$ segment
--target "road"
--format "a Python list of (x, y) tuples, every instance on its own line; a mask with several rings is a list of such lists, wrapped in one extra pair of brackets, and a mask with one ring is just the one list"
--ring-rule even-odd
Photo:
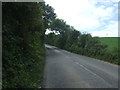
[(118, 66), (113, 64), (108, 63), (103, 61), (88, 57), (72, 53), (55, 47), (47, 45), (45, 45), (46, 49), (46, 61), (44, 73), (43, 88), (118, 88)]

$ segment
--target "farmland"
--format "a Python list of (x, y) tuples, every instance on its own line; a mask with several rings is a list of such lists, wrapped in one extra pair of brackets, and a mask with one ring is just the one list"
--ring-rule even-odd
[(108, 50), (113, 51), (117, 49), (118, 49), (118, 37), (99, 37), (101, 43), (107, 45), (108, 46)]
[(101, 59), (112, 63), (119, 64), (120, 64), (119, 59), (118, 61), (119, 56), (120, 55), (118, 55), (120, 51), (118, 45), (119, 47), (119, 39), (120, 37), (98, 37), (98, 39), (102, 45), (107, 45), (107, 47), (105, 51), (102, 53), (105, 53), (101, 56), (97, 55), (99, 56), (95, 56), (95, 58)]

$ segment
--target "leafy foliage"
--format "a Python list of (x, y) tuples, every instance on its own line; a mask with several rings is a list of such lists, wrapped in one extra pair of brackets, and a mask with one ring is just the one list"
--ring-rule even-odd
[(120, 64), (120, 63), (118, 63), (118, 57), (119, 59), (118, 54), (119, 50), (115, 50), (114, 52), (109, 51), (108, 49), (108, 45), (104, 44), (102, 44), (100, 40), (99, 41), (98, 37), (93, 37), (88, 33), (81, 34), (80, 32), (76, 30), (72, 27), (66, 24), (66, 22), (64, 20), (60, 19), (56, 18), (58, 19), (56, 19), (51, 23), (50, 28), (51, 31), (55, 31), (61, 33), (57, 35), (53, 32), (54, 33), (48, 33), (50, 34), (46, 35), (46, 43), (48, 43), (48, 44), (56, 46), (60, 48), (65, 49), (67, 50), (75, 53), (84, 55), (100, 59), (113, 63), (117, 64)]
[[(18, 2), (5, 2), (2, 4), (3, 28), (2, 33), (3, 37), (2, 47), (3, 52), (2, 53), (3, 66), (2, 71), (3, 71), (2, 75), (3, 81), (3, 85), (2, 83), (3, 88), (38, 88), (40, 85), (41, 80), (43, 73), (44, 64), (45, 52), (44, 46), (45, 28), (47, 28), (46, 24), (48, 24), (48, 21), (53, 20), (50, 18), (48, 18), (50, 13), (55, 13), (49, 7), (42, 3), (38, 3), (32, 2), (28, 3)], [(45, 13), (43, 15), (43, 10), (50, 10)], [(44, 17), (42, 16), (46, 17), (46, 20), (42, 18)], [(46, 9), (42, 8), (44, 7), (48, 9)], [(43, 5), (42, 7), (40, 6)]]
[(42, 13), (43, 13), (42, 17), (44, 20), (44, 24), (45, 28), (48, 28), (51, 23), (56, 17), (56, 13), (54, 13), (54, 8), (53, 8), (47, 4), (46, 6), (45, 2), (42, 3), (40, 3), (40, 8), (42, 9)]

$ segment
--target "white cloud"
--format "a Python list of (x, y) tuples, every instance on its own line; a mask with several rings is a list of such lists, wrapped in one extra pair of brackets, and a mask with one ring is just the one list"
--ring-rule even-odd
[[(107, 24), (103, 21), (106, 20), (108, 20), (113, 17), (113, 16), (115, 12), (113, 8), (113, 6), (109, 7), (106, 8), (104, 5), (99, 6), (101, 7), (96, 7), (95, 4), (100, 1), (98, 0), (73, 0), (75, 1), (71, 0), (45, 0), (47, 4), (48, 3), (49, 4), (55, 8), (55, 12), (58, 16), (58, 18), (60, 18), (66, 21), (68, 25), (74, 26), (74, 28), (81, 31), (82, 33), (82, 31), (91, 32), (93, 32), (89, 30), (95, 29), (98, 30), (97, 28), (101, 26)], [(108, 30), (106, 29), (112, 30), (110, 29), (112, 25), (108, 25), (104, 30), (103, 33), (106, 32), (107, 34)], [(114, 31), (109, 31), (109, 33), (112, 32), (111, 34), (111, 36)], [(114, 4), (114, 8), (116, 6), (117, 8), (117, 4)], [(102, 33), (102, 31), (98, 31), (96, 32), (100, 32)], [(94, 33), (98, 34), (95, 32), (94, 32)], [(101, 35), (101, 34), (99, 35), (100, 37)], [(115, 30), (115, 25), (114, 28)], [(116, 11), (117, 13), (117, 10)]]
[(110, 24), (105, 27), (105, 29), (98, 31), (91, 31), (92, 36), (106, 37), (114, 37), (118, 36), (118, 22), (116, 21), (111, 21)]

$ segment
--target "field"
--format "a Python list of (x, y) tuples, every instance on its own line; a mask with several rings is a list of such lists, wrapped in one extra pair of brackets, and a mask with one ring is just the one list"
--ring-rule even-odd
[[(118, 37), (99, 37), (100, 40), (102, 44), (108, 45), (108, 50), (112, 51), (116, 49), (118, 49)], [(119, 36), (119, 38), (120, 38), (120, 37)]]
[(98, 57), (101, 58), (103, 60), (116, 64), (120, 65), (120, 63), (119, 58), (120, 58), (118, 54), (119, 54), (120, 50), (120, 48), (118, 47), (120, 43), (119, 41), (120, 37), (99, 37), (98, 39), (100, 40), (101, 44), (109, 46), (107, 48), (107, 52), (103, 55), (105, 56)]

